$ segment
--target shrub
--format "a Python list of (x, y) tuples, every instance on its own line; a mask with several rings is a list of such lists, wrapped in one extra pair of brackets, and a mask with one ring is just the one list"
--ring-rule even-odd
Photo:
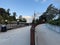
[(58, 20), (51, 20), (47, 23), (51, 24), (60, 26), (60, 19), (56, 19)]

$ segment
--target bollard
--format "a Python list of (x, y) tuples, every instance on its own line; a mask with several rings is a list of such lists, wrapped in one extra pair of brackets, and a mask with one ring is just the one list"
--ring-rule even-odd
[(6, 32), (7, 30), (7, 29), (6, 25), (2, 25), (1, 28), (1, 32)]

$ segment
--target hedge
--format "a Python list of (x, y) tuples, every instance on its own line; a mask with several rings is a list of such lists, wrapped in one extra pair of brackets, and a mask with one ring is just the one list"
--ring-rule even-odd
[(47, 23), (54, 25), (56, 25), (60, 26), (60, 19), (56, 19), (58, 20), (51, 20)]

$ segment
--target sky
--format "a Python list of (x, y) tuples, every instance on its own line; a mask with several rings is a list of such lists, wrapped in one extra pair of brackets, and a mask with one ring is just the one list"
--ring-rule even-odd
[[(19, 17), (19, 15), (21, 15), (27, 19), (29, 23), (30, 21), (31, 23), (32, 17), (34, 14), (34, 12), (39, 13), (40, 16), (43, 12), (45, 12), (47, 8), (50, 4), (53, 4), (55, 7), (60, 8), (60, 0), (0, 0), (0, 9), (1, 7), (7, 9), (9, 8), (10, 10), (11, 15), (14, 11), (15, 12), (17, 13), (17, 17)], [(37, 16), (38, 16), (38, 15), (37, 14)]]

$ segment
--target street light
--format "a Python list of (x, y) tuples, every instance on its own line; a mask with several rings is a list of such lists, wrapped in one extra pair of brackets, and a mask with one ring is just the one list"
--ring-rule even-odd
[(17, 25), (19, 25), (19, 20), (17, 20)]
[(7, 24), (8, 20), (5, 20), (5, 23), (7, 26), (8, 22)]

